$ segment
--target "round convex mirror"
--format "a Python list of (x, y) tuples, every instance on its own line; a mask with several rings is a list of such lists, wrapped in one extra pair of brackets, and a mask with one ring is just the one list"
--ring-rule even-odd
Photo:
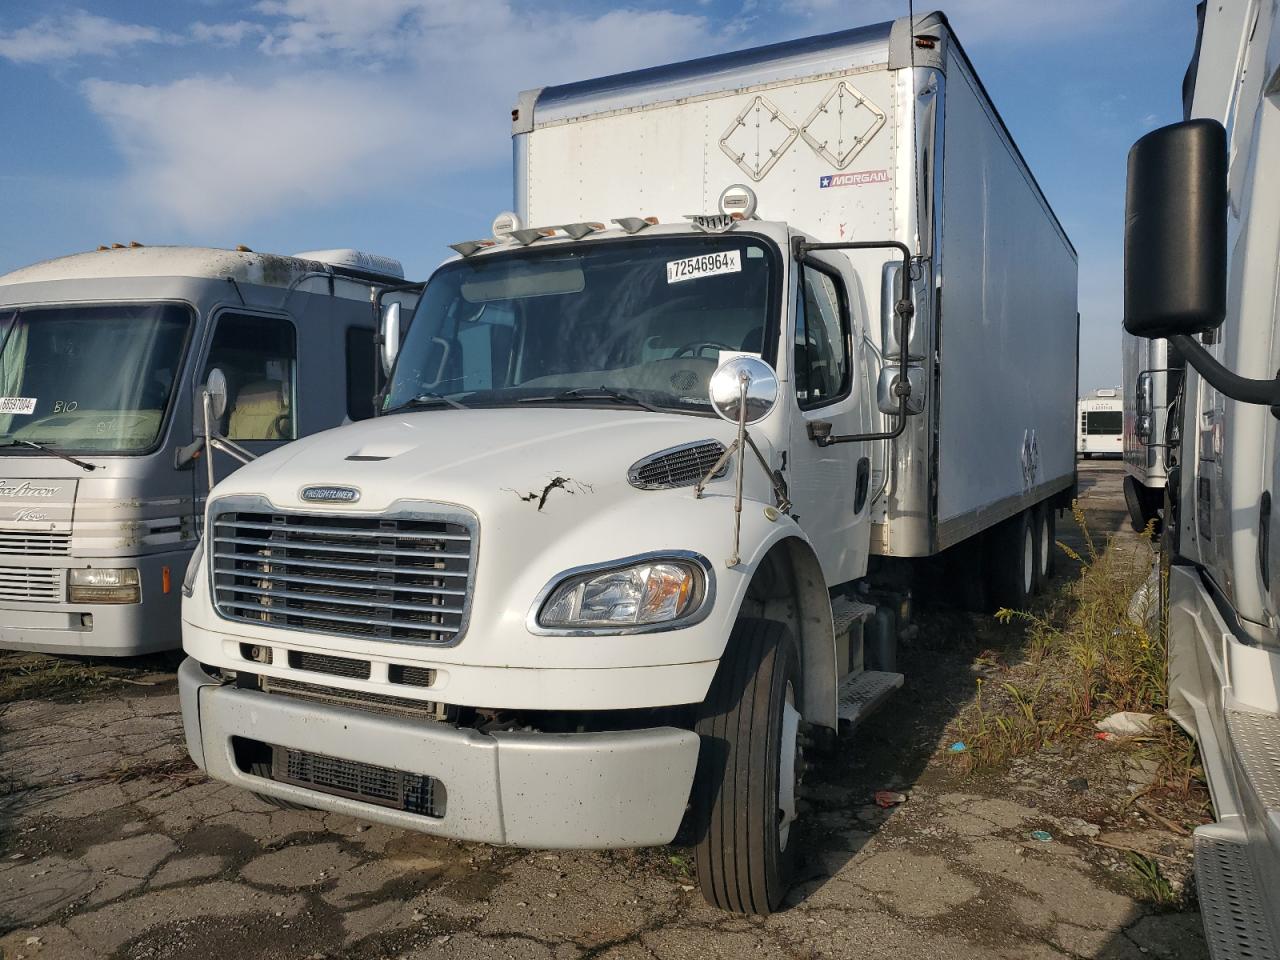
[(214, 420), (220, 421), (226, 411), (228, 400), (228, 385), (225, 373), (219, 367), (214, 367), (208, 373), (205, 387), (210, 399), (211, 414)]
[(746, 424), (753, 424), (762, 420), (771, 412), (778, 399), (778, 382), (776, 374), (769, 364), (754, 356), (737, 356), (720, 365), (712, 375), (709, 385), (709, 398), (714, 409), (723, 418), (734, 423), (739, 422), (742, 387), (745, 381), (746, 391)]

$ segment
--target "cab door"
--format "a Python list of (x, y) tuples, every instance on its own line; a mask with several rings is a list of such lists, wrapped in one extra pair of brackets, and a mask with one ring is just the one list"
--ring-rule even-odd
[(830, 424), (831, 435), (858, 434), (866, 429), (855, 343), (855, 325), (848, 285), (834, 257), (810, 257), (820, 264), (798, 264), (789, 359), (790, 385), (795, 397), (789, 443), (791, 457), (787, 473), (794, 515), (812, 542), (829, 584), (845, 582), (865, 575), (869, 545), (868, 528), (872, 470), (870, 445), (864, 441), (820, 446), (810, 437), (812, 423)]

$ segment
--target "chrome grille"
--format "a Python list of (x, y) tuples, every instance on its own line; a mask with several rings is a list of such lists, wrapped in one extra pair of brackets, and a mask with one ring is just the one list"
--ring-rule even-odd
[(228, 619), (327, 634), (404, 642), (448, 644), (460, 638), (465, 628), (473, 557), (472, 524), (460, 518), (395, 515), (364, 517), (228, 509), (215, 515), (211, 548), (213, 585), (218, 613)]
[(58, 569), (4, 566), (0, 566), (0, 601), (13, 600), (56, 603), (64, 600), (60, 573)]
[(69, 532), (36, 531), (13, 528), (0, 528), (0, 555), (13, 556), (58, 556), (70, 554), (71, 536)]
[(445, 792), (441, 783), (432, 777), (275, 745), (272, 750), (271, 777), (275, 780), (311, 788), (329, 794), (342, 796), (440, 819), (445, 814)]
[[(634, 463), (628, 471), (628, 481), (637, 488), (649, 490), (666, 489), (695, 485), (705, 477), (725, 451), (725, 446), (714, 439), (675, 447), (654, 453)], [(717, 471), (716, 477), (723, 476), (727, 469), (727, 464)]]

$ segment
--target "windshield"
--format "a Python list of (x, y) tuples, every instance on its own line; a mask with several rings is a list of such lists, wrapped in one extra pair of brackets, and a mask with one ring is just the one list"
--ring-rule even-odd
[(88, 306), (0, 309), (0, 445), (9, 446), (24, 439), (59, 449), (96, 452), (140, 452), (155, 445), (171, 396), (191, 324), (191, 310), (175, 304), (113, 304)]
[(458, 261), (439, 270), (427, 286), (405, 338), (384, 407), (387, 411), (424, 398), (449, 398), (471, 406), (547, 400), (638, 398), (648, 405), (699, 412), (708, 408), (707, 380), (726, 353), (771, 354), (776, 335), (781, 270), (779, 254), (770, 242), (748, 235), (723, 234), (592, 242)]

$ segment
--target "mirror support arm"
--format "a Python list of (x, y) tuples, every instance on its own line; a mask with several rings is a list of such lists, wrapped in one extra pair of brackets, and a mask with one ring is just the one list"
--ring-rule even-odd
[(813, 437), (818, 446), (824, 447), (839, 443), (859, 442), (896, 439), (904, 431), (908, 417), (908, 405), (911, 389), (908, 377), (910, 351), (907, 343), (911, 320), (915, 311), (910, 295), (912, 253), (906, 245), (897, 241), (855, 241), (822, 243), (808, 242), (796, 237), (793, 241), (793, 256), (802, 263), (810, 262), (807, 257), (810, 252), (828, 250), (871, 249), (891, 248), (900, 252), (902, 259), (899, 299), (894, 307), (899, 319), (900, 373), (893, 389), (899, 400), (895, 426), (888, 431), (848, 435), (817, 434)]
[(1210, 385), (1228, 398), (1244, 403), (1269, 406), (1274, 416), (1280, 419), (1280, 376), (1272, 380), (1264, 380), (1242, 377), (1223, 366), (1192, 337), (1185, 335), (1172, 335), (1168, 339), (1183, 358), (1195, 368)]

